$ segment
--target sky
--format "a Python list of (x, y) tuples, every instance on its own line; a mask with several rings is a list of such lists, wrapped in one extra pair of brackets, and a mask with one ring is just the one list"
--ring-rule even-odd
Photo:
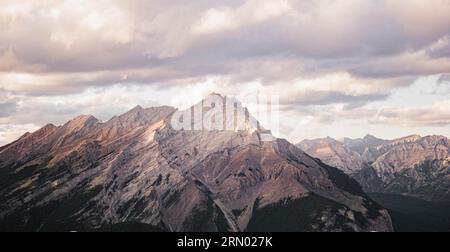
[(147, 107), (163, 105), (181, 107), (195, 103), (211, 92), (240, 97), (257, 94), (275, 96), (280, 100), (280, 126), (276, 136), (285, 138), (295, 143), (307, 138), (332, 137), (360, 137), (370, 134), (383, 138), (394, 138), (412, 134), (450, 136), (450, 0), (236, 0), (222, 1), (200, 0), (193, 1), (177, 0), (100, 0), (96, 1), (76, 0), (0, 0), (0, 146), (9, 143), (28, 131), (33, 131), (48, 123), (61, 124), (80, 114), (91, 114), (102, 120), (123, 113), (137, 105)]

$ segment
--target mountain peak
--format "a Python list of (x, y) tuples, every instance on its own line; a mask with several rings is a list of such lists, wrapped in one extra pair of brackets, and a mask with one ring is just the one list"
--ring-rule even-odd
[(121, 118), (137, 115), (143, 111), (144, 109), (139, 105), (138, 105), (134, 107), (130, 110), (119, 116), (119, 118)]
[(139, 117), (144, 117), (152, 114), (159, 111), (174, 110), (174, 108), (168, 106), (164, 106), (147, 108), (143, 108), (142, 106), (138, 105), (136, 106), (130, 110), (119, 116), (120, 118)]
[(98, 119), (91, 115), (80, 115), (71, 120), (62, 126), (67, 130), (70, 131), (77, 131), (82, 129), (86, 127), (90, 127), (95, 125), (100, 122)]
[(366, 140), (378, 140), (380, 139), (370, 134), (366, 134), (368, 135), (365, 135), (363, 139)]
[(144, 108), (138, 105), (121, 115), (112, 118), (106, 122), (106, 126), (116, 130), (119, 132), (123, 132), (154, 123), (155, 122), (166, 118), (176, 110), (173, 107), (165, 106), (158, 107)]
[(211, 97), (216, 97), (217, 96), (221, 98), (222, 98), (226, 97), (224, 96), (219, 93), (215, 92), (212, 92), (207, 96), (204, 98)]
[(230, 97), (224, 96), (218, 93), (214, 92), (212, 92), (206, 96), (198, 103), (193, 105), (192, 107), (195, 107), (201, 105), (205, 107), (203, 108), (214, 108), (216, 104), (214, 104), (218, 101), (220, 101), (222, 103), (233, 101), (234, 102), (240, 102), (235, 99)]
[[(212, 93), (213, 99), (206, 99), (193, 109), (200, 113), (205, 132), (200, 130), (187, 132), (167, 124), (179, 112), (170, 107), (143, 108), (138, 106), (126, 113), (107, 122), (86, 127), (86, 123), (98, 121), (93, 116), (81, 116), (30, 141), (18, 142), (0, 151), (0, 169), (5, 190), (0, 191), (0, 210), (0, 223), (8, 223), (13, 230), (30, 230), (28, 220), (32, 220), (36, 231), (52, 230), (53, 225), (70, 229), (77, 227), (89, 230), (107, 225), (131, 222), (152, 223), (170, 231), (182, 232), (241, 231), (265, 231), (265, 226), (281, 231), (300, 230), (334, 231), (338, 230), (371, 231), (392, 231), (388, 213), (371, 202), (354, 181), (344, 175), (337, 176), (334, 169), (309, 156), (285, 140), (276, 139), (262, 145), (264, 132), (250, 131), (260, 129), (246, 109), (227, 98), (222, 109), (220, 103), (225, 97)], [(224, 126), (218, 119), (229, 105), (235, 112), (239, 109), (239, 123), (233, 120), (232, 128), (225, 130), (207, 128), (209, 125)], [(287, 219), (279, 214), (285, 212), (286, 199), (291, 199), (296, 210), (312, 217), (305, 222), (297, 215), (290, 216), (284, 223), (270, 223), (272, 219)], [(314, 209), (305, 211), (299, 204), (312, 202), (322, 209), (330, 209), (318, 215)], [(56, 216), (47, 210), (36, 216), (31, 213), (52, 207), (56, 204), (63, 207), (60, 215)], [(17, 176), (17, 163), (26, 170)], [(324, 227), (315, 224), (325, 221), (331, 225)], [(362, 222), (352, 217), (357, 211)], [(189, 109), (185, 115), (191, 116), (193, 111)], [(4, 220), (3, 216), (18, 216)], [(198, 224), (199, 213), (203, 220)], [(275, 211), (266, 211), (274, 206)]]
[(55, 124), (50, 123), (48, 124), (47, 124), (43, 127), (42, 128), (42, 129), (47, 130), (56, 128), (58, 126), (53, 125)]
[(78, 116), (71, 120), (72, 121), (84, 122), (92, 120), (99, 120), (92, 115), (81, 115), (79, 116)]
[(397, 139), (393, 140), (394, 143), (409, 142), (414, 142), (420, 140), (418, 139), (422, 139), (422, 136), (421, 136), (417, 134), (413, 135), (411, 135)]
[(130, 110), (131, 111), (141, 111), (145, 109), (141, 106), (139, 105), (138, 105), (137, 105)]
[[(99, 122), (99, 120), (95, 117), (92, 115), (81, 115), (79, 116), (78, 116), (66, 123), (66, 125), (70, 125), (85, 124), (96, 122)], [(51, 125), (50, 126), (51, 128)]]
[[(270, 131), (263, 128), (259, 121), (249, 112), (248, 108), (244, 107), (241, 101), (232, 96), (225, 96), (216, 92), (212, 92), (197, 103), (186, 109), (178, 111), (172, 120), (175, 124), (177, 129), (185, 129), (193, 127), (196, 130), (202, 129), (205, 130), (216, 130), (239, 131), (247, 132), (251, 134), (257, 132), (262, 133), (266, 136), (271, 135)], [(177, 121), (183, 121), (185, 125), (179, 125)], [(194, 116), (192, 118), (192, 111), (194, 112)]]
[(422, 137), (422, 136), (418, 134), (412, 134), (414, 135), (410, 135), (404, 138), (417, 139), (423, 138)]
[(28, 137), (37, 136), (43, 136), (54, 130), (58, 127), (51, 123), (50, 123), (48, 124), (47, 124), (41, 128), (37, 130), (32, 133), (28, 132), (24, 133), (17, 141), (24, 140), (22, 139), (27, 139)]

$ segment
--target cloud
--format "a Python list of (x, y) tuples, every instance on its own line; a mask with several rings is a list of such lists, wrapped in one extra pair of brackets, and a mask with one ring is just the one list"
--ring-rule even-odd
[(428, 48), (426, 52), (430, 57), (437, 58), (449, 58), (450, 56), (450, 36), (447, 36), (440, 39), (433, 44)]
[[(413, 85), (414, 80), (422, 76), (441, 75), (450, 74), (450, 18), (450, 2), (445, 0), (381, 0), (377, 1), (347, 0), (276, 0), (184, 1), (138, 0), (132, 1), (110, 0), (91, 1), (85, 0), (44, 1), (4, 0), (0, 2), (0, 103), (5, 105), (1, 120), (4, 125), (41, 124), (45, 120), (60, 122), (75, 114), (94, 111), (106, 117), (112, 114), (96, 106), (83, 106), (77, 99), (89, 103), (103, 96), (106, 102), (114, 100), (117, 94), (123, 104), (115, 108), (113, 112), (121, 112), (131, 104), (116, 92), (121, 88), (139, 88), (140, 92), (127, 90), (129, 99), (144, 102), (139, 93), (154, 92), (156, 98), (160, 94), (171, 101), (187, 99), (178, 90), (189, 90), (193, 92), (220, 91), (236, 94), (253, 92), (257, 89), (265, 93), (278, 95), (284, 104), (283, 110), (303, 117), (299, 108), (318, 123), (335, 122), (338, 115), (348, 119), (356, 111), (363, 113), (372, 105), (395, 103), (392, 97), (403, 89)], [(443, 80), (442, 87), (433, 87), (440, 95), (449, 93)], [(320, 113), (323, 108), (331, 109), (336, 115)], [(64, 100), (74, 102), (78, 106), (70, 107)], [(413, 112), (397, 111), (399, 115)], [(431, 99), (419, 102), (431, 104)], [(37, 114), (49, 114), (42, 119)], [(386, 124), (394, 121), (385, 119)]]
[(371, 101), (384, 100), (389, 96), (386, 94), (379, 94), (357, 95), (347, 94), (342, 92), (332, 91), (310, 91), (306, 90), (298, 93), (285, 100), (284, 103), (290, 105), (304, 105), (308, 106), (313, 105), (323, 105), (337, 103), (356, 103), (362, 105), (362, 103), (366, 103)]
[(450, 126), (450, 104), (449, 100), (444, 102), (440, 102), (429, 106), (418, 107), (404, 108), (391, 108), (381, 109), (378, 113), (375, 119), (371, 120), (370, 119), (370, 123), (379, 124), (386, 124), (395, 125), (403, 127), (412, 127), (435, 126), (437, 127), (442, 126)]
[(442, 57), (438, 58), (430, 58), (422, 52), (408, 53), (389, 57), (377, 58), (361, 64), (349, 70), (349, 72), (357, 76), (377, 78), (385, 78), (403, 76), (413, 76), (430, 75), (450, 72), (450, 59)]
[[(419, 50), (449, 35), (450, 22), (445, 14), (450, 10), (446, 1), (435, 0), (425, 6), (419, 2), (393, 1), (362, 1), (358, 0), (340, 1), (317, 0), (313, 1), (280, 0), (260, 1), (232, 1), (219, 5), (206, 0), (193, 3), (150, 1), (134, 1), (127, 3), (120, 1), (67, 1), (43, 1), (35, 4), (24, 1), (3, 1), (0, 21), (5, 28), (0, 37), (0, 54), (11, 62), (0, 68), (4, 70), (30, 70), (50, 72), (65, 72), (126, 70), (140, 68), (166, 67), (178, 70), (180, 62), (193, 65), (202, 63), (197, 59), (205, 55), (212, 55), (208, 59), (211, 63), (224, 65), (242, 58), (257, 58), (261, 56), (289, 55), (299, 61), (309, 58), (317, 60), (351, 58), (361, 61), (367, 60), (372, 56), (393, 56), (412, 50)], [(341, 66), (341, 70), (352, 69), (355, 65)], [(34, 41), (28, 40), (31, 35)]]
[(38, 129), (37, 125), (31, 124), (24, 124), (26, 125), (18, 124), (9, 124), (3, 125), (5, 124), (0, 124), (0, 146), (3, 146), (16, 140), (26, 132), (32, 132)]
[(446, 87), (450, 88), (450, 74), (444, 74), (440, 76), (438, 80), (438, 84), (441, 86), (448, 86)]
[(283, 0), (268, 0), (263, 2), (255, 0), (249, 0), (242, 5), (234, 9), (226, 6), (209, 9), (203, 13), (199, 22), (193, 26), (192, 31), (198, 34), (203, 34), (227, 31), (235, 29), (239, 29), (243, 27), (267, 21), (281, 16), (291, 10), (291, 7), (289, 1)]
[(145, 107), (150, 107), (160, 105), (154, 99), (157, 95), (152, 96), (154, 89), (150, 87), (144, 88), (137, 86), (130, 86), (117, 85), (106, 88), (102, 87), (90, 88), (79, 94), (45, 95), (47, 96), (30, 96), (18, 94), (13, 94), (3, 97), (4, 103), (0, 103), (0, 124), (24, 124), (44, 125), (48, 123), (61, 124), (81, 114), (92, 114), (102, 120), (107, 120), (113, 116), (123, 113), (137, 105), (141, 105)]
[(17, 104), (12, 102), (7, 102), (3, 103), (0, 103), (0, 117), (3, 117), (16, 112), (17, 108)]

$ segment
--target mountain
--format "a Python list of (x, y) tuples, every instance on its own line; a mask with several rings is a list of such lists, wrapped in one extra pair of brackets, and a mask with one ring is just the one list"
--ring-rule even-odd
[[(176, 129), (174, 122), (188, 120), (177, 116), (194, 114), (196, 119), (191, 125), (195, 125), (200, 115), (204, 119), (200, 125), (220, 123), (220, 101), (225, 106), (228, 99), (217, 94), (211, 94), (198, 104), (182, 112), (170, 107), (145, 108), (137, 107), (126, 113), (103, 123), (91, 116), (81, 116), (61, 126), (48, 125), (33, 133), (27, 133), (16, 141), (0, 149), (0, 229), (11, 231), (59, 231), (124, 230), (169, 231), (392, 231), (393, 227), (388, 213), (364, 193), (358, 183), (342, 172), (311, 157), (285, 140), (262, 141), (262, 130), (244, 108), (245, 120), (234, 120), (232, 130)], [(239, 110), (239, 103), (232, 99), (235, 108)]]
[(384, 151), (379, 149), (379, 147), (389, 143), (390, 141), (377, 138), (371, 135), (367, 135), (363, 138), (357, 139), (344, 138), (344, 145), (351, 150), (359, 154), (361, 158), (361, 162), (366, 163), (370, 163), (376, 160), (377, 157)]
[(348, 174), (352, 174), (360, 170), (363, 165), (363, 160), (360, 153), (353, 150), (347, 146), (343, 143), (329, 137), (328, 138), (311, 140), (304, 140), (296, 146), (313, 156), (318, 157), (323, 160), (327, 163), (342, 170)]
[[(349, 174), (361, 184), (366, 192), (373, 192), (397, 194), (435, 201), (450, 201), (450, 140), (443, 136), (428, 136), (424, 137), (414, 135), (394, 140), (382, 140), (368, 135), (362, 139), (346, 139), (342, 142), (330, 139), (307, 140), (297, 145), (311, 155), (320, 158), (326, 163), (337, 167)], [(333, 145), (326, 145), (330, 148), (325, 155), (323, 149), (326, 144), (323, 142), (333, 142)], [(354, 162), (343, 162), (350, 159)]]

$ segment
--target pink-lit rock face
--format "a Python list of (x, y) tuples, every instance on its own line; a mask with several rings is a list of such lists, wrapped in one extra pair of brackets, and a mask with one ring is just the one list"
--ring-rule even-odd
[[(285, 140), (279, 139), (268, 142), (261, 141), (259, 130), (205, 131), (173, 130), (170, 122), (175, 109), (167, 107), (145, 109), (137, 107), (125, 114), (103, 123), (90, 116), (81, 116), (62, 126), (49, 125), (34, 133), (28, 134), (12, 144), (0, 150), (1, 190), (0, 217), (1, 221), (13, 223), (12, 229), (23, 230), (50, 230), (57, 228), (82, 230), (100, 228), (108, 224), (127, 223), (145, 223), (163, 230), (176, 231), (392, 231), (392, 225), (387, 211), (379, 207), (364, 194), (356, 182), (337, 170), (321, 163)], [(276, 226), (263, 220), (280, 220)], [(290, 216), (288, 222), (281, 220), (285, 218), (286, 210)], [(40, 216), (32, 215), (34, 211), (42, 211)]]
[(430, 136), (424, 137), (414, 135), (392, 140), (381, 140), (369, 136), (362, 139), (346, 139), (342, 142), (330, 138), (314, 140), (306, 140), (297, 145), (313, 156), (320, 158), (326, 163), (339, 168), (357, 179), (367, 192), (381, 192), (407, 195), (429, 200), (446, 201), (450, 200), (448, 189), (450, 185), (450, 167), (448, 161), (450, 157), (450, 140), (443, 136)]

